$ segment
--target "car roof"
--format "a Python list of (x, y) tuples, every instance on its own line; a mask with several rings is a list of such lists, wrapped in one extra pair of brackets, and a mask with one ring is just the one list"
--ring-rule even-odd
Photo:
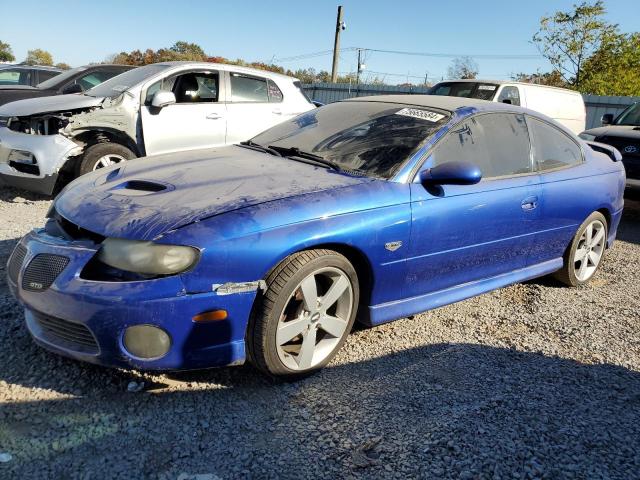
[(276, 72), (248, 67), (221, 63), (207, 62), (179, 61), (170, 61), (168, 62), (158, 62), (157, 65), (164, 65), (176, 67), (182, 66), (186, 66), (206, 68), (216, 68), (222, 70), (233, 70), (241, 73), (254, 74), (291, 80), (297, 80), (296, 78)]
[(17, 69), (45, 70), (60, 72), (63, 70), (57, 67), (49, 66), (36, 65), (16, 64), (10, 65), (0, 65), (0, 69), (4, 69), (8, 68)]

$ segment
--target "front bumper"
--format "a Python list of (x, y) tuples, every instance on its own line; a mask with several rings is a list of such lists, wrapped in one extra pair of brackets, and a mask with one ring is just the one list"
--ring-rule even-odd
[[(243, 363), (245, 359), (244, 335), (256, 291), (222, 295), (211, 292), (192, 294), (186, 293), (180, 276), (133, 282), (98, 282), (80, 278), (80, 272), (97, 251), (98, 246), (87, 241), (69, 241), (49, 235), (42, 230), (33, 230), (18, 243), (25, 255), (18, 266), (11, 256), (7, 270), (9, 288), (24, 306), (27, 327), (36, 343), (53, 352), (76, 359), (106, 366), (152, 370), (179, 370), (215, 367)], [(127, 327), (141, 324), (154, 325), (164, 330), (171, 336), (171, 346), (167, 354), (158, 359), (146, 360), (134, 357), (124, 349), (122, 338)], [(31, 261), (39, 254), (60, 256), (70, 259), (49, 288), (33, 292), (32, 278), (25, 282), (24, 274)], [(192, 319), (195, 315), (215, 309), (225, 309), (228, 313), (227, 320), (196, 324)], [(63, 326), (63, 330), (51, 330), (49, 326), (52, 322)]]
[[(0, 127), (0, 179), (7, 184), (28, 190), (49, 195), (53, 192), (59, 171), (69, 157), (80, 153), (80, 147), (69, 139), (61, 135), (32, 135), (13, 131), (5, 127)], [(35, 164), (28, 164), (28, 171), (18, 163), (11, 162), (9, 156), (12, 150), (19, 150), (31, 153), (35, 158)], [(33, 173), (34, 169), (38, 173)]]

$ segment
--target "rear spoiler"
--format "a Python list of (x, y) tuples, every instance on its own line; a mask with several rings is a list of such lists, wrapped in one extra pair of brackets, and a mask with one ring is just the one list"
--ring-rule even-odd
[(622, 156), (620, 152), (616, 148), (609, 145), (597, 142), (590, 141), (586, 141), (590, 148), (595, 151), (606, 155), (611, 158), (612, 161), (617, 162), (622, 161)]

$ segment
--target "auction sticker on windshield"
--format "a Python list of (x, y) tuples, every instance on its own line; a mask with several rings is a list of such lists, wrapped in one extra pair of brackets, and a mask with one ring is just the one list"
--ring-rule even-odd
[(445, 117), (445, 115), (430, 111), (412, 108), (404, 108), (395, 113), (398, 115), (401, 115), (420, 119), (425, 120), (431, 122), (437, 122)]

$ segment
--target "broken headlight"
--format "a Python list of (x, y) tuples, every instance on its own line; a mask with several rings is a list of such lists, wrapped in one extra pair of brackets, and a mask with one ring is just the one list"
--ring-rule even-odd
[(11, 150), (7, 158), (8, 162), (14, 162), (28, 164), (32, 165), (37, 163), (34, 155), (27, 151), (21, 150), (17, 150), (13, 149), (15, 150)]
[(125, 271), (148, 275), (170, 275), (180, 273), (191, 268), (198, 261), (199, 251), (193, 247), (159, 244), (149, 241), (139, 241), (111, 238), (107, 238), (102, 242), (102, 246), (97, 255), (98, 260), (107, 265)]

